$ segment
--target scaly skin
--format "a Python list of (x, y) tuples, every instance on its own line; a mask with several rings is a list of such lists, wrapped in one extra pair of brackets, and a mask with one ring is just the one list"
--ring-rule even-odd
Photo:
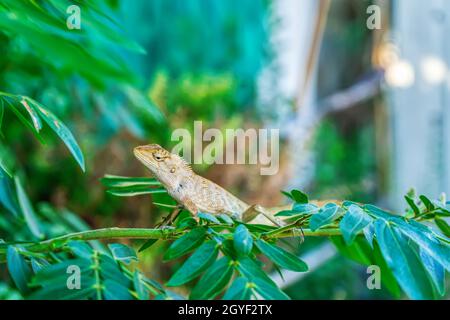
[(229, 192), (213, 182), (198, 175), (194, 172), (184, 159), (177, 155), (169, 152), (157, 144), (150, 144), (143, 146), (139, 146), (134, 149), (134, 154), (153, 174), (163, 185), (174, 199), (196, 217), (198, 212), (203, 212), (217, 215), (222, 213), (232, 216), (236, 219), (246, 222), (271, 225), (282, 225), (281, 221), (272, 215), (280, 211), (290, 209), (292, 205), (269, 208), (264, 208), (258, 205), (250, 205), (239, 199)]

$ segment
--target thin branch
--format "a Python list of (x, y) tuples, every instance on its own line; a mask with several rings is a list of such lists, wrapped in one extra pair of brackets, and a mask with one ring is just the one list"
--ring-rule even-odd
[[(158, 239), (171, 240), (176, 239), (185, 234), (185, 231), (181, 231), (174, 229), (162, 228), (164, 229), (138, 228), (107, 228), (91, 230), (73, 233), (35, 243), (23, 243), (21, 246), (32, 252), (45, 252), (60, 249), (68, 240), (83, 240), (118, 239), (122, 238), (133, 239)], [(332, 236), (341, 235), (340, 230), (336, 228), (313, 231), (307, 229), (303, 229), (303, 236)], [(298, 236), (291, 230), (267, 236), (266, 238), (284, 238)], [(6, 243), (2, 245), (9, 245)]]

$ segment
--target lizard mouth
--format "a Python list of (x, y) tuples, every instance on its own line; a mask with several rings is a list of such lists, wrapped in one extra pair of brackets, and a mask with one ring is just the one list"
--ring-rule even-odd
[(150, 169), (154, 168), (155, 166), (154, 160), (153, 162), (152, 159), (151, 155), (149, 155), (147, 150), (141, 146), (140, 146), (133, 148), (133, 152), (136, 158), (140, 161)]

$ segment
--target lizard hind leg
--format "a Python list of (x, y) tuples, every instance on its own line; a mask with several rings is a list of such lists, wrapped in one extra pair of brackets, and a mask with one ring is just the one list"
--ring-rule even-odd
[(168, 216), (167, 216), (159, 223), (154, 226), (157, 228), (164, 228), (172, 225), (172, 224), (176, 219), (183, 209), (183, 206), (178, 205)]
[(247, 223), (248, 222), (256, 224), (269, 224), (266, 222), (268, 222), (276, 226), (280, 227), (284, 226), (283, 222), (272, 214), (259, 205), (251, 205), (242, 215), (242, 221)]

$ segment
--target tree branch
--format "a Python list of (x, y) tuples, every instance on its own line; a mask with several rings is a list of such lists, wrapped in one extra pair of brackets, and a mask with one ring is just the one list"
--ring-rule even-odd
[[(70, 240), (85, 240), (118, 239), (122, 238), (135, 239), (158, 239), (171, 240), (176, 239), (183, 235), (186, 232), (173, 229), (132, 228), (120, 228), (115, 227), (111, 228), (105, 228), (72, 233), (35, 243), (23, 243), (21, 246), (32, 252), (42, 252), (56, 250), (60, 248), (65, 243)], [(303, 229), (303, 236), (332, 236), (341, 235), (339, 228), (329, 228), (316, 231), (312, 231), (308, 229)], [(282, 238), (300, 236), (299, 232), (295, 233), (291, 230), (287, 230), (276, 234), (270, 234), (265, 238)], [(8, 243), (3, 244), (8, 246)]]

